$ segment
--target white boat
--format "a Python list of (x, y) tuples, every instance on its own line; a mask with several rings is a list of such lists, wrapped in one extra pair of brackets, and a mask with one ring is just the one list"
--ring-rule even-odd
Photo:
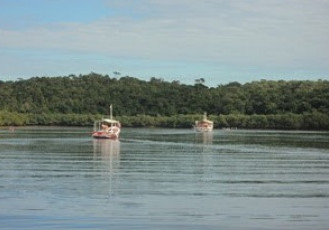
[(208, 120), (207, 118), (207, 114), (205, 113), (204, 112), (203, 118), (202, 120), (196, 121), (195, 120), (195, 124), (194, 127), (195, 131), (200, 132), (211, 132), (213, 129), (213, 121)]
[(93, 138), (100, 139), (118, 139), (121, 129), (121, 125), (119, 121), (118, 120), (114, 120), (112, 114), (112, 104), (110, 107), (110, 118), (103, 118), (100, 120), (96, 120), (94, 123), (94, 127), (92, 135)]

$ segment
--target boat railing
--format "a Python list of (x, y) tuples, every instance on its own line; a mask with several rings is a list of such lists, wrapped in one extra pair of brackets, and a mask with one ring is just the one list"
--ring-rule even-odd
[(94, 120), (93, 131), (95, 132), (100, 130), (101, 128), (101, 120), (96, 120), (95, 122)]

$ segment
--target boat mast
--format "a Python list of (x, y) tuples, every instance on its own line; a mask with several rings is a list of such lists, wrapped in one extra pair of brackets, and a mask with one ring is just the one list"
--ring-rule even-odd
[(207, 120), (207, 112), (204, 112), (203, 119), (203, 120)]
[(112, 103), (110, 106), (110, 119), (112, 120), (113, 115), (112, 112)]

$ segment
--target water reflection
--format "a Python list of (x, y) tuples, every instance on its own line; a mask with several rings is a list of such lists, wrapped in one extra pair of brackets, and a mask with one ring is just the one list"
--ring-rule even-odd
[(102, 139), (96, 140), (97, 139), (93, 140), (93, 152), (95, 157), (99, 156), (103, 159), (106, 160), (111, 159), (115, 157), (119, 157), (120, 151), (120, 142), (117, 140), (112, 140)]
[(144, 230), (155, 229), (257, 229), (265, 225), (270, 229), (328, 229), (329, 167), (329, 132), (300, 132), (239, 130), (230, 132), (215, 129), (213, 133), (195, 133), (190, 130), (146, 129), (131, 129), (123, 134), (122, 142), (110, 140), (93, 140), (86, 133), (90, 130), (73, 132), (71, 128), (29, 128), (20, 129), (11, 136), (0, 131), (0, 228), (15, 229), (76, 229), (80, 228), (97, 229), (132, 229), (137, 227)]
[(213, 132), (205, 132), (203, 133), (196, 133), (196, 142), (199, 143), (205, 144), (207, 145), (211, 145), (213, 142)]
[(118, 182), (118, 175), (120, 163), (120, 142), (117, 140), (109, 140), (105, 139), (103, 140), (93, 140), (93, 152), (94, 160), (97, 162), (101, 162), (103, 167), (102, 166), (103, 177), (107, 184), (108, 196), (111, 197), (115, 192), (117, 186), (116, 185)]

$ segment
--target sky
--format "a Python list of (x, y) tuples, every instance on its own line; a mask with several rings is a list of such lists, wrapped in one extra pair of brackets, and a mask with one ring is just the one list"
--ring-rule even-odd
[(329, 0), (148, 0), (0, 0), (0, 80), (11, 80), (24, 79), (37, 76), (63, 76), (85, 74), (92, 72), (114, 76), (113, 72), (119, 72), (123, 76), (136, 77), (143, 80), (148, 80), (152, 77), (161, 78), (168, 82), (176, 80), (186, 84), (194, 84), (196, 79), (204, 78), (207, 86), (215, 86), (235, 81), (243, 83), (264, 79), (271, 80), (329, 80)]

